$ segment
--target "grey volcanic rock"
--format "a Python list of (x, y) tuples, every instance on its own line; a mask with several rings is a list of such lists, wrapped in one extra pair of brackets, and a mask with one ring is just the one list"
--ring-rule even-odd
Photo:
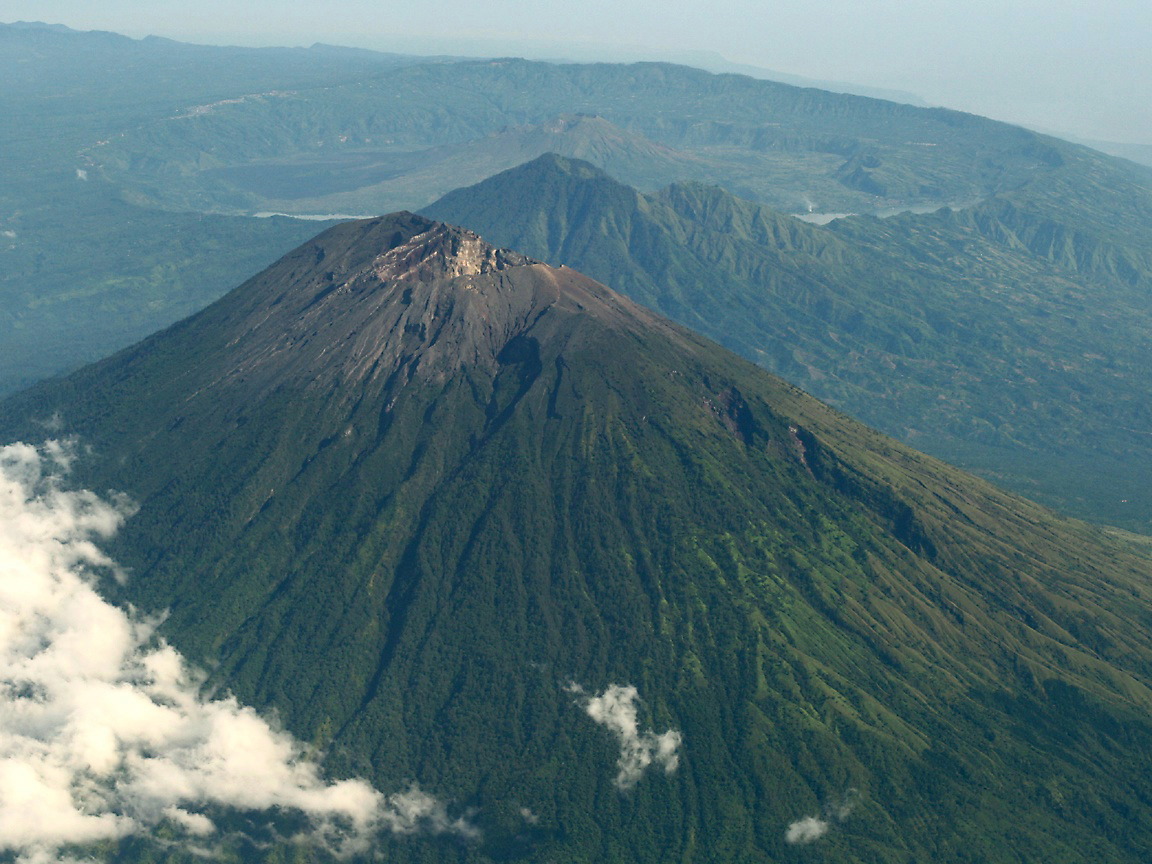
[(208, 330), (225, 341), (212, 383), (241, 382), (262, 392), (290, 380), (324, 388), (361, 381), (372, 391), (417, 377), (445, 379), (463, 365), (495, 371), (501, 351), (516, 335), (532, 329), (549, 310), (587, 313), (603, 321), (655, 321), (653, 315), (568, 268), (554, 268), (517, 253), (494, 247), (470, 231), (404, 213), (335, 226), (281, 260), (206, 314), (221, 319)]

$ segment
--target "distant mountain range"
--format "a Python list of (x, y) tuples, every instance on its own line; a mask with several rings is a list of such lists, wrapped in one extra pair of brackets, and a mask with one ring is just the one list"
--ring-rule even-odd
[[(406, 213), (333, 227), (198, 314), (104, 361), (0, 402), (0, 438), (43, 437), (45, 420), (85, 443), (70, 483), (126, 492), (139, 508), (110, 550), (130, 578), (100, 582), (106, 595), (148, 613), (169, 610), (161, 632), (246, 704), (277, 711), (290, 730), (326, 751), (334, 775), (365, 774), (385, 791), (413, 779), (476, 826), (466, 838), (382, 837), (372, 855), (390, 861), (783, 861), (809, 854), (844, 862), (1063, 860), (1144, 862), (1152, 842), (1152, 592), (1149, 544), (1055, 516), (859, 425), (750, 363), (575, 272), (490, 246), (472, 233)], [(142, 839), (101, 852), (128, 861), (186, 855), (172, 828), (157, 849)], [(549, 160), (532, 169), (589, 182), (627, 194), (588, 166)], [(795, 228), (793, 249), (820, 256), (804, 226), (762, 213), (752, 223), (768, 230)], [(323, 853), (276, 844), (241, 851), (256, 861)], [(634, 202), (668, 211), (683, 192)]]
[[(508, 59), (491, 61), (407, 66), (333, 87), (257, 93), (182, 116), (158, 118), (83, 152), (91, 167), (138, 200), (162, 207), (239, 213), (273, 209), (304, 213), (372, 211), (395, 206), (422, 206), (449, 189), (442, 184), (474, 182), (512, 164), (494, 164), (488, 157), (470, 179), (462, 177), (455, 163), (490, 148), (492, 138), (522, 127), (550, 127), (575, 114), (600, 118), (599, 134), (633, 151), (633, 168), (618, 179), (650, 188), (679, 180), (704, 180), (784, 210), (872, 211), (888, 207), (933, 207), (982, 199), (1047, 175), (1083, 150), (1009, 125), (953, 111), (930, 109), (659, 63), (563, 65)], [(269, 195), (259, 180), (271, 173), (303, 170), (313, 179), (290, 195)], [(406, 182), (408, 160), (439, 162), (447, 176)], [(376, 176), (349, 177), (344, 166), (370, 160), (377, 165)], [(572, 124), (573, 149), (585, 146), (588, 128)], [(546, 148), (576, 157), (560, 139), (552, 138)], [(519, 161), (541, 154), (517, 150), (508, 156)]]

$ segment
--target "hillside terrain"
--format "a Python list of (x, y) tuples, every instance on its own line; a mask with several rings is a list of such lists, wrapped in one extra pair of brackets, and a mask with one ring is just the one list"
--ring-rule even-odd
[(680, 183), (648, 195), (617, 182), (590, 164), (550, 155), (440, 199), (424, 211), (429, 216), (469, 227), (498, 242), (557, 265), (567, 264), (729, 347), (844, 411), (941, 458), (977, 472), (1068, 512), (1152, 534), (1152, 407), (1144, 371), (1152, 366), (1152, 310), (1145, 278), (1129, 283), (1115, 272), (1144, 273), (1136, 252), (1098, 239), (1093, 243), (1054, 236), (1052, 223), (999, 197), (963, 210), (887, 218), (855, 217), (815, 226), (702, 184)]
[[(43, 438), (46, 419), (84, 443), (72, 482), (127, 493), (139, 508), (110, 549), (130, 575), (100, 584), (109, 596), (147, 612), (168, 611), (161, 633), (247, 704), (278, 712), (290, 730), (324, 749), (333, 775), (364, 774), (384, 790), (414, 779), (478, 826), (472, 838), (383, 838), (375, 854), (392, 861), (789, 861), (799, 856), (849, 862), (1146, 861), (1152, 845), (1152, 722), (1152, 548), (1137, 538), (1060, 518), (851, 421), (763, 370), (577, 273), (491, 246), (472, 233), (404, 213), (332, 227), (200, 313), (104, 361), (0, 402), (3, 440)], [(609, 695), (635, 708), (630, 738), (601, 724)], [(276, 844), (245, 853), (272, 862), (292, 853)], [(172, 846), (140, 854), (185, 861)]]

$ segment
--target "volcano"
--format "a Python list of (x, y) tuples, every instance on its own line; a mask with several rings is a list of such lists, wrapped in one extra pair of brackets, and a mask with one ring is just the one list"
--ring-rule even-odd
[(195, 316), (108, 359), (0, 403), (0, 431), (6, 440), (39, 438), (49, 417), (88, 446), (73, 481), (128, 494), (139, 506), (111, 549), (129, 577), (100, 586), (111, 599), (166, 616), (164, 635), (246, 704), (277, 711), (288, 729), (324, 750), (332, 775), (365, 774), (383, 788), (411, 779), (471, 817), (479, 832), (471, 839), (390, 838), (375, 854), (403, 861), (786, 861), (804, 857), (849, 862), (1083, 860), (1144, 862), (1152, 848), (1152, 554), (1139, 538), (1063, 519), (859, 425), (742, 359), (568, 268), (552, 268), (458, 228), (405, 213), (334, 226)]

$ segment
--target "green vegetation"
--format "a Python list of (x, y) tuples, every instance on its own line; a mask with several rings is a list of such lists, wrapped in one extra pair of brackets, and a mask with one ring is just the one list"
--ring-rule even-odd
[(557, 265), (569, 265), (731, 348), (855, 417), (926, 451), (1078, 516), (1152, 534), (1152, 402), (1147, 397), (1147, 369), (1152, 368), (1152, 313), (1147, 304), (1152, 264), (1129, 221), (1108, 228), (1083, 220), (1075, 232), (1049, 214), (1056, 209), (1048, 192), (1023, 205), (1027, 189), (964, 209), (882, 219), (861, 216), (817, 227), (701, 184), (676, 184), (650, 196), (619, 183), (589, 164), (551, 155), (447, 196), (424, 211), (431, 217), (470, 227), (495, 242)]
[[(26, 210), (5, 222), (16, 237), (0, 241), (0, 394), (90, 362), (200, 309), (315, 232), (317, 224), (279, 218), (257, 220), (189, 213), (164, 213), (137, 209), (73, 179), (67, 193), (62, 192), (55, 205)], [(46, 255), (45, 246), (59, 250)]]
[[(453, 259), (434, 271), (439, 247), (401, 257), (416, 269), (376, 279), (376, 256), (433, 227), (413, 216), (335, 227), (196, 316), (103, 362), (0, 403), (0, 435), (32, 436), (55, 411), (96, 454), (77, 467), (77, 483), (127, 491), (141, 506), (113, 549), (133, 575), (107, 591), (146, 610), (171, 609), (163, 632), (247, 703), (277, 711), (296, 735), (325, 744), (334, 774), (365, 773), (386, 791), (414, 779), (461, 810), (473, 808), (484, 839), (471, 845), (419, 838), (391, 841), (377, 851), (391, 861), (787, 861), (800, 857), (852, 862), (1146, 861), (1152, 845), (1152, 721), (1152, 549), (1133, 538), (1059, 518), (855, 423), (742, 359), (568, 272), (523, 265), (452, 279)], [(642, 728), (681, 730), (685, 748), (676, 774), (650, 773), (628, 794), (612, 786), (616, 748), (564, 688), (573, 680), (594, 693), (615, 682), (639, 687)], [(788, 823), (818, 813), (834, 824), (811, 848), (785, 843)], [(526, 826), (521, 806), (540, 818)]]

